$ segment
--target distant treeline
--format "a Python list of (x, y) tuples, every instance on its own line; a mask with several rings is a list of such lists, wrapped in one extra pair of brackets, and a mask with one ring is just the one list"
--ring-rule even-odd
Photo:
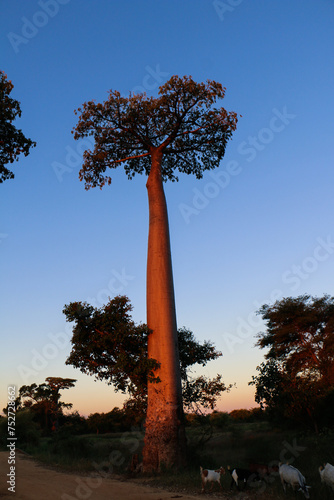
[[(97, 435), (111, 433), (118, 433), (132, 431), (144, 431), (145, 417), (128, 409), (115, 407), (108, 413), (93, 413), (86, 417), (82, 416), (76, 411), (67, 414), (63, 413), (58, 414), (57, 425), (50, 427), (44, 413), (30, 408), (23, 408), (18, 411), (16, 417), (16, 427), (18, 439), (22, 444), (34, 444), (43, 436), (61, 435), (70, 436), (89, 434)], [(228, 430), (238, 423), (268, 422), (268, 424), (277, 427), (288, 427), (293, 428), (294, 422), (287, 419), (277, 422), (272, 419), (272, 414), (259, 408), (251, 409), (236, 409), (230, 412), (215, 411), (206, 414), (188, 413), (185, 416), (187, 427), (212, 427), (218, 430)], [(5, 445), (7, 424), (7, 417), (0, 417), (0, 439), (1, 445)]]

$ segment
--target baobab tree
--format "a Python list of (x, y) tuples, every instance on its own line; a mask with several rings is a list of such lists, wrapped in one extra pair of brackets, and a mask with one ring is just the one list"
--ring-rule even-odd
[(149, 97), (144, 93), (124, 97), (117, 91), (110, 90), (108, 99), (103, 103), (87, 102), (75, 112), (79, 115), (79, 121), (73, 132), (75, 140), (92, 135), (95, 141), (94, 150), (84, 151), (84, 162), (78, 177), (84, 181), (86, 189), (111, 183), (111, 178), (106, 172), (107, 168), (115, 168), (122, 164), (129, 180), (137, 173), (148, 175), (146, 184), (149, 204), (149, 226), (147, 268), (147, 325), (152, 332), (148, 339), (148, 357), (156, 360), (159, 364), (155, 371), (156, 380), (148, 382), (148, 404), (143, 455), (144, 470), (158, 470), (161, 464), (178, 466), (184, 463), (186, 443), (183, 420), (181, 382), (171, 254), (167, 206), (162, 182), (178, 180), (176, 172), (194, 174), (198, 179), (202, 178), (204, 171), (216, 168), (224, 156), (226, 145), (236, 127), (237, 114), (214, 106), (217, 100), (224, 98), (225, 90), (220, 83), (209, 80), (205, 83), (197, 83), (190, 77), (173, 76), (169, 81), (160, 87), (158, 97)]

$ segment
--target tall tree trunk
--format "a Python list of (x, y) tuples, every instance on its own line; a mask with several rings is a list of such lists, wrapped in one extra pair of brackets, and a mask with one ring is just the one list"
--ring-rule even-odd
[(183, 415), (181, 382), (173, 280), (167, 209), (161, 174), (162, 151), (155, 149), (151, 155), (152, 163), (146, 186), (148, 191), (149, 207), (149, 227), (147, 273), (147, 323), (152, 332), (148, 338), (148, 357), (155, 359), (160, 363), (160, 368), (156, 370), (155, 375), (161, 380), (157, 383), (148, 383), (148, 404), (143, 455), (143, 465), (145, 471), (159, 470), (162, 464), (168, 467), (184, 465), (186, 444)]

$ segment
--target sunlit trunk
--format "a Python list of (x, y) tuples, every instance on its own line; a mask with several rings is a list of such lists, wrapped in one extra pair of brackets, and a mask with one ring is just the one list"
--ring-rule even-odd
[(183, 417), (181, 383), (173, 280), (168, 219), (166, 203), (161, 175), (161, 167), (162, 153), (156, 149), (152, 154), (152, 166), (147, 182), (149, 205), (149, 228), (147, 274), (147, 323), (153, 333), (149, 335), (148, 344), (148, 357), (156, 359), (162, 366), (154, 373), (160, 378), (160, 383), (148, 383), (148, 404), (143, 455), (143, 469), (147, 471), (160, 469), (161, 465), (178, 467), (185, 462), (185, 437)]

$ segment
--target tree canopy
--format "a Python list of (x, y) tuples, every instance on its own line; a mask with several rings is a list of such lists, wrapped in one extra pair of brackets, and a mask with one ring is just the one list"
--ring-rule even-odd
[(107, 167), (116, 168), (122, 162), (129, 180), (137, 173), (149, 175), (151, 167), (151, 151), (159, 147), (163, 153), (161, 171), (163, 180), (177, 180), (176, 170), (181, 173), (193, 174), (198, 178), (202, 177), (205, 170), (216, 168), (224, 155), (226, 145), (236, 127), (238, 114), (214, 107), (217, 100), (225, 96), (225, 88), (219, 83), (209, 80), (205, 83), (195, 83), (191, 76), (174, 76), (159, 88), (159, 97), (149, 97), (144, 93), (124, 97), (117, 91), (110, 90), (108, 100), (103, 103), (87, 102), (75, 112), (80, 115), (79, 121), (73, 132), (75, 139), (93, 135), (95, 142), (94, 151), (88, 150), (84, 152), (84, 163), (80, 173), (80, 180), (84, 180), (86, 189), (111, 183), (111, 177), (105, 174)]
[(17, 160), (20, 154), (28, 155), (32, 147), (36, 146), (36, 143), (24, 136), (22, 130), (16, 128), (13, 124), (16, 118), (21, 116), (21, 112), (20, 103), (9, 96), (14, 86), (11, 81), (7, 79), (7, 75), (2, 71), (0, 71), (0, 183), (4, 182), (5, 180), (14, 178), (14, 173), (4, 166)]
[(316, 420), (318, 409), (334, 390), (334, 298), (327, 295), (319, 298), (308, 295), (304, 295), (294, 298), (290, 297), (277, 301), (273, 306), (263, 305), (258, 312), (266, 322), (267, 331), (259, 333), (257, 346), (268, 349), (265, 355), (266, 361), (257, 367), (258, 375), (254, 376), (250, 384), (256, 386), (256, 401), (270, 409), (297, 420), (304, 420), (306, 414), (317, 428)]
[(281, 362), (286, 370), (294, 376), (301, 375), (306, 376), (325, 385), (334, 385), (334, 298), (327, 295), (320, 298), (305, 295), (295, 298), (288, 297), (276, 302), (273, 306), (263, 305), (259, 312), (267, 324), (267, 331), (259, 334), (258, 346), (262, 348), (269, 348), (265, 359), (275, 359)]
[[(128, 394), (140, 404), (145, 405), (148, 378), (158, 384), (160, 379), (154, 376), (154, 369), (157, 364), (156, 360), (147, 358), (147, 342), (150, 332), (146, 324), (135, 325), (131, 317), (132, 306), (126, 296), (117, 296), (100, 308), (95, 308), (86, 303), (78, 302), (71, 303), (65, 306), (63, 311), (68, 321), (74, 322), (72, 342), (72, 350), (65, 363), (80, 369), (84, 373), (95, 376), (98, 380), (104, 380), (109, 384), (113, 384), (116, 390)], [(183, 381), (184, 404), (188, 407), (196, 405), (213, 408), (219, 395), (225, 390), (230, 389), (221, 381), (221, 374), (211, 380), (201, 376), (196, 378), (191, 376), (191, 369), (196, 363), (204, 366), (211, 360), (217, 359), (222, 355), (210, 341), (197, 342), (192, 332), (184, 327), (178, 330), (182, 382)], [(131, 405), (128, 400), (127, 407)]]
[(48, 405), (50, 411), (55, 412), (61, 411), (62, 408), (72, 408), (72, 403), (65, 403), (60, 401), (61, 396), (60, 391), (74, 387), (76, 380), (67, 378), (55, 377), (46, 377), (46, 382), (38, 385), (34, 383), (28, 386), (25, 385), (20, 388), (19, 393), (19, 397), (21, 401), (21, 406), (27, 407), (31, 407), (37, 404)]

